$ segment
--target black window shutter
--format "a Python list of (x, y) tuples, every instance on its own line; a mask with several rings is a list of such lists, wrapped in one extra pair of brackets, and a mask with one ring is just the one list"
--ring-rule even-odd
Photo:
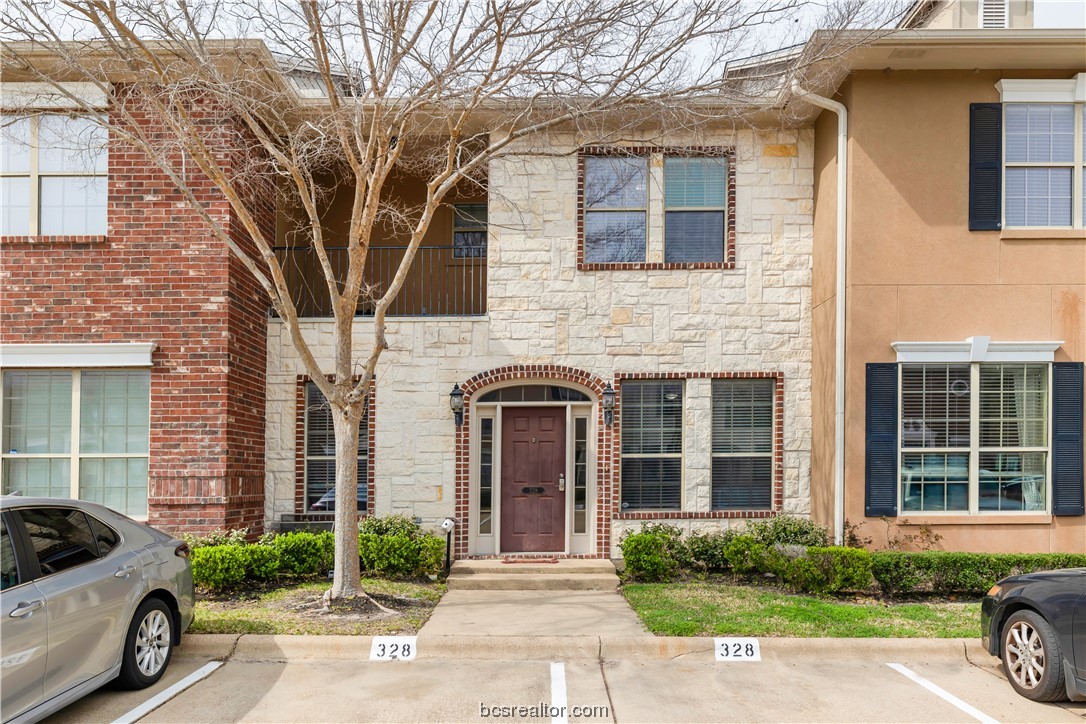
[(865, 461), (865, 516), (897, 516), (898, 458), (898, 365), (894, 363), (868, 363), (866, 367), (866, 430)]
[(999, 230), (1001, 226), (1002, 120), (1001, 103), (972, 103), (970, 108), (969, 189), (969, 230)]
[(1086, 514), (1084, 499), (1084, 365), (1080, 362), (1053, 363), (1053, 400), (1054, 422), (1053, 457), (1053, 511), (1055, 515), (1077, 516)]

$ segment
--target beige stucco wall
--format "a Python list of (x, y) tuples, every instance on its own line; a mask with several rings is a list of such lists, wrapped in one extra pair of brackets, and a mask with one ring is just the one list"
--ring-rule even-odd
[[(454, 429), (447, 403), (451, 386), (485, 370), (514, 363), (546, 363), (572, 366), (611, 381), (616, 373), (780, 371), (784, 376), (784, 509), (802, 515), (809, 511), (811, 428), (811, 313), (813, 130), (758, 132), (747, 130), (694, 138), (668, 137), (669, 145), (734, 145), (736, 149), (736, 269), (727, 270), (579, 271), (576, 267), (577, 159), (571, 139), (555, 138), (495, 162), (491, 168), (488, 314), (479, 318), (393, 319), (389, 324), (389, 344), (378, 368), (375, 465), (377, 513), (403, 512), (434, 521), (454, 512)], [(269, 328), (266, 516), (270, 523), (295, 510), (295, 384), (303, 369), (281, 322), (273, 320)], [(709, 510), (708, 380), (689, 380), (686, 387), (685, 468), (685, 511)], [(330, 360), (331, 334), (327, 321), (304, 321), (304, 335), (319, 359)], [(659, 188), (650, 185), (650, 258), (662, 249), (662, 205)], [(361, 350), (367, 348), (372, 322), (358, 318), (355, 335)], [(729, 521), (699, 520), (698, 527), (720, 527)]]
[[(850, 112), (846, 428), (846, 516), (851, 523), (863, 522), (865, 363), (896, 361), (892, 341), (959, 341), (971, 335), (988, 335), (994, 340), (1065, 340), (1055, 359), (1082, 361), (1086, 355), (1086, 233), (1063, 233), (1060, 238), (1021, 239), (1008, 232), (970, 232), (967, 227), (969, 103), (1000, 101), (994, 84), (1002, 77), (1022, 77), (997, 71), (923, 72), (869, 72), (856, 73), (843, 93)], [(911, 523), (928, 522), (945, 538), (939, 545), (948, 549), (995, 551), (1086, 551), (1086, 518), (961, 516), (955, 519), (907, 515)], [(815, 501), (832, 494), (832, 477), (821, 474), (833, 463), (819, 451), (832, 450), (832, 426), (815, 425), (815, 485), (827, 491), (811, 493)], [(816, 300), (827, 268), (833, 269), (832, 246), (823, 237), (833, 229), (816, 226), (815, 257)], [(816, 306), (814, 350), (832, 347), (833, 315)], [(865, 530), (878, 544), (886, 540), (886, 525), (869, 519)], [(825, 395), (816, 387), (815, 420), (824, 422)], [(819, 213), (834, 200), (820, 184), (816, 204)], [(816, 383), (826, 378), (821, 354), (815, 353)], [(824, 144), (833, 142), (824, 133), (817, 142), (816, 163), (825, 156)], [(1054, 78), (1069, 78), (1082, 68), (1044, 74)]]

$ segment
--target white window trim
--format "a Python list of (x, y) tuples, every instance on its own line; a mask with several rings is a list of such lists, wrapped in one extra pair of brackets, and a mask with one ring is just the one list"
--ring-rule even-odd
[(1020, 341), (992, 342), (989, 336), (972, 336), (960, 342), (934, 341), (895, 341), (890, 344), (897, 354), (897, 363), (959, 363), (982, 362), (1029, 362), (1050, 363), (1054, 361), (1056, 350), (1063, 345), (1064, 341)]
[(149, 367), (153, 366), (152, 355), (158, 344), (153, 343), (60, 343), (0, 344), (0, 368), (56, 368)]
[[(1083, 138), (1084, 115), (1086, 111), (1086, 71), (1068, 79), (1004, 79), (995, 84), (1000, 93), (1004, 115), (1008, 104), (1020, 103), (1049, 104), (1065, 104), (1074, 106), (1074, 154), (1072, 160), (1067, 162), (1008, 162), (1006, 156), (1006, 137), (1005, 122), (1001, 140), (1002, 171), (1001, 176), (1001, 206), (1002, 212), (1001, 229), (1037, 228), (1080, 229), (1086, 227), (1086, 221), (1083, 217), (1083, 196), (1086, 191), (1086, 151)], [(1006, 171), (1008, 167), (1072, 168), (1071, 225), (1038, 227), (1021, 226), (1009, 227), (1006, 221)]]
[[(1025, 447), (1006, 449), (980, 446), (980, 402), (979, 393), (972, 392), (980, 389), (980, 361), (965, 360), (969, 364), (970, 380), (970, 443), (968, 447), (939, 448), (935, 447), (904, 447), (900, 434), (897, 444), (897, 466), (896, 495), (898, 514), (915, 517), (992, 516), (1023, 516), (1052, 514), (1052, 479), (1054, 423), (1054, 410), (1052, 404), (1053, 366), (1048, 362), (1046, 398), (1047, 427), (1046, 432), (1047, 445), (1043, 447)], [(1044, 498), (1045, 508), (1037, 510), (998, 510), (980, 509), (980, 456), (981, 452), (1042, 452), (1046, 454)], [(966, 510), (904, 510), (903, 503), (902, 462), (906, 454), (929, 454), (955, 453), (968, 455), (968, 505)], [(898, 365), (898, 407), (902, 405), (902, 365)], [(927, 360), (913, 363), (960, 364), (960, 361)], [(1005, 362), (1009, 360), (986, 360), (990, 363)], [(1013, 364), (1023, 360), (1010, 360)], [(899, 418), (899, 433), (901, 422)]]

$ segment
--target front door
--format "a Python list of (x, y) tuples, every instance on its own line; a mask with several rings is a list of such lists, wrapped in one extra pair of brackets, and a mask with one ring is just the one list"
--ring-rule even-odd
[(565, 550), (565, 429), (566, 411), (564, 407), (522, 408), (503, 408), (501, 456), (501, 552), (561, 552)]

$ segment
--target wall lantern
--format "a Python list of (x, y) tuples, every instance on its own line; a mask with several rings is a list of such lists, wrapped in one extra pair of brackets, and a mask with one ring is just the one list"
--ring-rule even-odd
[(614, 419), (614, 410), (616, 399), (616, 392), (608, 382), (602, 392), (602, 406), (604, 413), (604, 423), (608, 426), (612, 426)]
[(458, 384), (454, 384), (453, 390), (449, 393), (449, 402), (454, 418), (454, 422), (457, 427), (462, 426), (464, 418), (464, 393), (461, 389)]

